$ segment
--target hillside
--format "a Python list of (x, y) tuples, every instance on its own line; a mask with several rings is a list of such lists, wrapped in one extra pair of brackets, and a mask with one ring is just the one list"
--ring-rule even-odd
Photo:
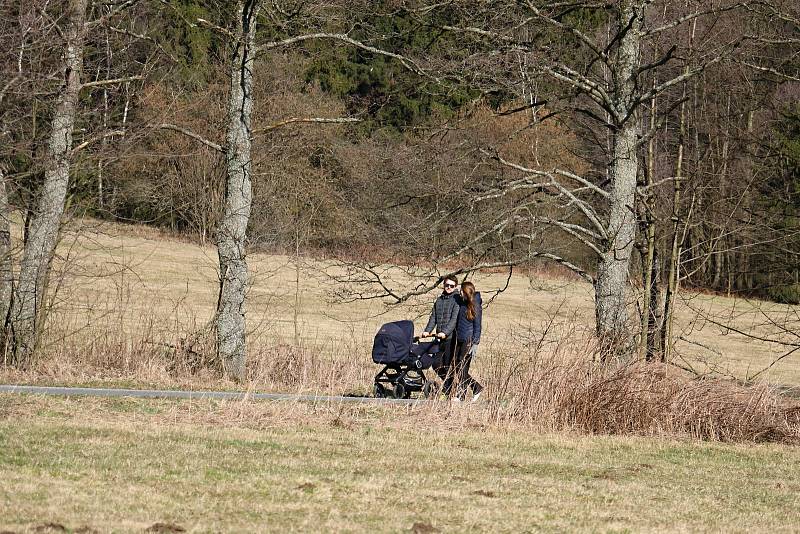
[[(189, 353), (202, 352), (202, 335), (214, 309), (217, 288), (216, 251), (143, 227), (84, 220), (73, 223), (61, 242), (54, 310), (46, 337), (46, 353), (37, 368), (43, 378), (123, 379), (129, 381), (159, 382), (172, 380), (168, 372), (147, 372), (137, 377), (142, 368), (118, 360), (155, 357), (195, 342)], [(325, 275), (332, 262), (301, 258), (299, 295), (296, 290), (297, 271), (292, 257), (254, 253), (248, 258), (253, 274), (248, 314), (250, 329), (249, 340), (254, 367), (279, 365), (268, 360), (303, 359), (303, 366), (313, 366), (315, 357), (335, 365), (349, 388), (368, 388), (374, 368), (368, 356), (373, 334), (384, 321), (413, 318), (420, 330), (424, 326), (433, 293), (401, 307), (387, 307), (374, 299), (345, 303), (336, 301), (335, 286)], [(512, 276), (507, 289), (495, 297), (486, 310), (482, 352), (476, 364), (477, 372), (486, 374), (498, 361), (530, 355), (531, 347), (547, 328), (544, 345), (557, 342), (580, 351), (591, 336), (593, 321), (592, 287), (585, 282), (560, 278), (549, 272)], [(753, 326), (798, 309), (763, 302), (684, 292), (679, 300), (677, 357), (674, 364), (707, 373), (746, 378), (767, 367), (786, 350), (777, 345), (758, 341), (702, 320), (696, 310), (748, 332), (765, 336), (769, 328)], [(789, 355), (759, 377), (773, 383), (800, 384), (800, 357)], [(473, 279), (488, 301), (492, 291), (506, 285), (506, 274), (482, 274)], [(301, 348), (295, 347), (295, 309)], [(270, 387), (268, 376), (265, 384), (254, 383), (253, 387)]]

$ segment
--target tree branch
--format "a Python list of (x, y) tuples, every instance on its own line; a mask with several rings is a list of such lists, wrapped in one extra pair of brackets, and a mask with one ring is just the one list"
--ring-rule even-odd
[(89, 82), (82, 84), (81, 89), (91, 88), (101, 86), (112, 85), (120, 83), (143, 80), (143, 76), (139, 75), (135, 76), (112, 79), (100, 80)]
[(171, 54), (159, 43), (153, 38), (143, 34), (138, 34), (130, 30), (123, 28), (119, 28), (109, 25), (105, 27), (107, 27), (112, 32), (136, 38), (142, 40), (150, 41), (163, 53), (174, 63), (178, 63), (178, 60)]
[(165, 123), (151, 125), (152, 128), (171, 130), (185, 135), (213, 149), (222, 153), (226, 152), (226, 148), (212, 141), (208, 140), (197, 134), (185, 128), (173, 124)]
[(530, 222), (537, 223), (541, 223), (549, 226), (553, 226), (563, 231), (572, 236), (588, 247), (599, 256), (602, 256), (602, 253), (595, 243), (586, 238), (583, 234), (587, 235), (597, 240), (602, 240), (601, 236), (590, 230), (579, 225), (542, 217), (533, 216)]
[(0, 91), (0, 102), (1, 104), (5, 96), (10, 89), (16, 82), (20, 80), (22, 76), (18, 74), (11, 78), (6, 84)]
[[(717, 63), (723, 59), (724, 55), (721, 54), (693, 69), (688, 70), (681, 74), (653, 88), (635, 99), (635, 104), (638, 105), (649, 100), (662, 92), (668, 88), (687, 80), (701, 73), (713, 64)], [(636, 107), (635, 106), (631, 106), (631, 110)]]
[(255, 135), (267, 132), (294, 123), (314, 123), (333, 124), (356, 123), (362, 122), (362, 119), (352, 117), (332, 118), (318, 118), (314, 117), (310, 118), (299, 118), (293, 117), (275, 123), (263, 128), (257, 129), (252, 132)]
[(762, 72), (768, 73), (789, 81), (800, 81), (800, 76), (783, 73), (771, 67), (765, 67), (753, 64), (749, 62), (745, 61), (739, 61), (737, 62), (749, 68)]
[(648, 71), (659, 67), (665, 64), (671, 60), (677, 48), (677, 45), (673, 44), (665, 54), (659, 59), (653, 62), (643, 66), (639, 67), (636, 74), (637, 77), (643, 73)]
[(327, 39), (336, 40), (350, 44), (356, 47), (369, 52), (397, 59), (405, 68), (417, 74), (431, 78), (438, 81), (438, 79), (430, 74), (412, 60), (402, 55), (377, 48), (354, 39), (345, 34), (325, 33), (313, 33), (287, 38), (282, 40), (265, 43), (258, 46), (254, 49), (254, 54), (258, 54), (267, 50), (278, 48), (305, 41), (319, 39)]
[[(574, 272), (589, 283), (594, 284), (594, 278), (583, 269), (562, 257), (549, 253), (534, 251), (527, 254), (525, 261), (536, 258), (541, 258), (548, 259)], [(532, 240), (532, 237), (524, 234), (515, 236), (519, 238), (528, 239)], [(515, 262), (518, 264), (523, 262)]]
[(76, 146), (72, 150), (72, 154), (74, 155), (80, 151), (93, 144), (101, 140), (109, 137), (120, 136), (125, 135), (125, 130), (112, 130), (95, 136), (88, 139)]
[(643, 37), (648, 37), (655, 34), (678, 26), (683, 23), (696, 18), (707, 15), (718, 14), (740, 8), (745, 6), (748, 4), (742, 2), (719, 8), (711, 9), (704, 11), (699, 11), (682, 16), (664, 25), (643, 32)]
[[(613, 101), (600, 85), (565, 65), (556, 65), (556, 68), (550, 67), (545, 66), (541, 68), (548, 74), (556, 79), (583, 91), (599, 105), (608, 111), (614, 111)], [(555, 68), (563, 70), (560, 72)]]
[(91, 29), (99, 25), (104, 25), (111, 19), (122, 12), (138, 3), (141, 0), (125, 0), (100, 18), (86, 23), (85, 25), (87, 29)]
[[(483, 154), (494, 159), (503, 165), (525, 173), (548, 177), (552, 178), (552, 174), (548, 172), (529, 168), (507, 161), (498, 154), (493, 154), (481, 149)], [(591, 182), (569, 171), (555, 168), (552, 172), (574, 180), (606, 198), (610, 198), (610, 194)]]
[(547, 23), (563, 31), (570, 33), (576, 37), (594, 52), (597, 57), (601, 59), (604, 63), (609, 64), (609, 58), (607, 53), (603, 50), (590, 38), (585, 34), (576, 28), (565, 24), (549, 16), (543, 14), (534, 4), (531, 0), (527, 0), (526, 4), (531, 11), (538, 17)]
[(215, 31), (232, 39), (235, 39), (235, 35), (227, 29), (217, 25), (205, 19), (197, 18), (196, 20), (198, 25), (211, 29)]
[[(598, 231), (598, 239), (607, 239), (607, 230), (600, 221), (592, 206), (577, 197), (575, 193), (579, 191), (571, 191), (565, 187), (554, 177), (552, 173), (528, 168), (505, 160), (497, 154), (489, 154), (485, 150), (480, 151), (505, 166), (525, 173), (548, 178), (548, 182), (532, 183), (534, 184), (519, 181), (508, 184), (499, 192), (481, 196), (478, 200), (486, 200), (503, 196), (516, 189), (527, 189), (536, 188), (544, 190), (550, 187), (555, 189), (559, 196), (564, 196), (570, 199), (566, 207), (574, 203)], [(574, 180), (585, 186), (589, 190), (599, 193), (605, 198), (610, 198), (609, 194), (587, 180), (571, 172), (558, 169), (552, 172)]]
[[(530, 51), (530, 47), (523, 45), (516, 39), (494, 32), (475, 27), (461, 27), (446, 25), (436, 26), (437, 28), (455, 33), (459, 33), (472, 34), (484, 37), (498, 40), (503, 43), (510, 46), (510, 50)], [(531, 18), (524, 20), (521, 26), (533, 19)]]

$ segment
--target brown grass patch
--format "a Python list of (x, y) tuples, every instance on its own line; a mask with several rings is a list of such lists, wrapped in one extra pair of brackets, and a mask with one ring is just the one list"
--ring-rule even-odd
[(791, 532), (798, 520), (797, 493), (800, 471), (795, 448), (771, 444), (725, 444), (680, 440), (531, 432), (521, 423), (491, 423), (488, 409), (439, 403), (416, 407), (281, 403), (0, 396), (0, 405), (7, 404), (9, 417), (0, 421), (0, 473), (5, 483), (0, 488), (0, 501), (8, 503), (0, 528), (26, 532), (46, 521), (66, 526), (85, 525), (100, 532), (119, 531), (141, 532), (158, 522), (180, 526), (191, 532), (259, 531), (268, 517), (270, 529), (280, 531), (410, 531), (416, 522), (443, 531), (520, 532), (536, 524), (541, 530), (567, 532), (628, 531), (743, 531), (754, 526), (774, 532)]
[[(59, 287), (51, 320), (53, 332), (47, 336), (55, 346), (70, 338), (75, 345), (110, 334), (125, 343), (137, 343), (150, 328), (146, 323), (152, 321), (154, 334), (175, 345), (181, 331), (190, 336), (213, 317), (218, 282), (216, 250), (177, 240), (150, 228), (79, 219), (72, 224), (60, 246), (53, 287)], [(302, 258), (300, 285), (296, 287), (293, 257), (253, 252), (247, 259), (253, 275), (248, 310), (249, 345), (252, 353), (287, 343), (316, 348), (326, 345), (327, 354), (333, 356), (340, 343), (358, 343), (366, 357), (372, 336), (383, 321), (405, 318), (417, 319), (419, 328), (429, 312), (434, 295), (426, 295), (388, 311), (375, 299), (345, 303), (333, 301), (334, 288), (323, 272), (331, 264), (323, 259)], [(779, 321), (795, 307), (697, 294), (686, 291), (677, 304), (676, 329), (676, 356), (681, 365), (705, 373), (744, 379), (766, 368), (785, 352), (784, 347), (754, 340), (699, 319), (700, 315), (715, 317), (738, 328), (775, 338), (766, 317)], [(509, 282), (505, 273), (480, 273), (474, 280), (479, 289), (485, 292), (508, 285), (484, 314), (486, 336), (498, 353), (517, 350), (505, 338), (519, 330), (556, 314), (559, 320), (574, 319), (589, 328), (594, 320), (592, 285), (560, 277), (546, 265), (535, 264), (527, 270), (517, 269)], [(787, 357), (771, 368), (764, 378), (775, 383), (800, 384), (800, 358)], [(295, 295), (300, 294), (297, 310), (299, 342), (294, 337)], [(398, 272), (398, 289), (402, 289), (404, 277)]]
[[(512, 425), (541, 430), (621, 435), (668, 436), (730, 442), (800, 442), (800, 403), (779, 393), (767, 384), (741, 385), (729, 380), (694, 376), (674, 366), (636, 362), (628, 364), (599, 364), (595, 342), (574, 323), (551, 324), (545, 328), (509, 338), (510, 345), (521, 347), (517, 352), (489, 351), (478, 374), (487, 383), (486, 400), (478, 409), (432, 403), (427, 414), (431, 421), (477, 428)], [(213, 359), (213, 341), (207, 336), (178, 329), (176, 336), (167, 339), (148, 322), (138, 342), (128, 342), (122, 334), (112, 332), (87, 346), (67, 340), (39, 361), (32, 371), (24, 373), (6, 368), (4, 380), (14, 382), (144, 385), (193, 389), (242, 389), (242, 385), (225, 381)], [(262, 347), (251, 353), (246, 389), (252, 391), (308, 392), (363, 395), (369, 391), (377, 367), (367, 360), (368, 348), (352, 339), (332, 344), (296, 346), (285, 343)], [(328, 424), (348, 428), (347, 411), (332, 416)], [(237, 405), (236, 410), (250, 412), (246, 406)], [(465, 414), (465, 418), (452, 417), (452, 412)], [(573, 340), (583, 337), (582, 344)]]
[[(678, 437), (725, 442), (761, 442), (800, 443), (800, 403), (776, 392), (766, 384), (744, 386), (725, 380), (693, 377), (674, 367), (657, 364), (600, 365), (583, 354), (565, 353), (566, 346), (557, 350), (493, 361), (487, 387), (487, 400), (478, 404), (453, 405), (448, 402), (434, 402), (402, 410), (393, 408), (369, 410), (348, 404), (315, 405), (297, 404), (261, 406), (247, 402), (218, 403), (214, 409), (203, 413), (199, 422), (190, 405), (177, 404), (170, 408), (168, 416), (173, 421), (216, 424), (244, 424), (249, 427), (320, 423), (336, 428), (353, 428), (367, 419), (389, 417), (389, 426), (407, 429), (421, 423), (451, 429), (520, 428), (551, 432)], [(286, 346), (260, 354), (250, 369), (250, 390), (343, 393), (371, 380), (372, 367), (342, 365), (342, 360), (325, 358), (313, 350)], [(169, 359), (162, 355), (139, 361), (142, 368), (130, 367), (130, 359), (120, 363), (120, 368), (134, 377), (173, 372), (176, 386), (183, 382), (196, 387), (200, 379), (169, 368)], [(206, 370), (208, 386), (227, 385), (230, 390), (239, 387)]]
[(800, 403), (779, 393), (767, 384), (741, 385), (729, 380), (694, 376), (674, 366), (641, 362), (622, 364), (599, 364), (593, 342), (587, 342), (581, 350), (559, 341), (548, 345), (541, 344), (531, 353), (494, 361), (492, 382), (499, 385), (497, 392), (488, 399), (493, 419), (508, 419), (553, 430), (571, 430), (593, 434), (684, 436), (703, 440), (800, 443)]
[[(251, 265), (257, 273), (251, 293), (248, 374), (246, 385), (233, 384), (220, 374), (208, 321), (212, 314), (215, 284), (213, 251), (167, 239), (146, 229), (94, 228), (74, 239), (72, 264), (59, 282), (60, 291), (45, 337), (44, 349), (30, 371), (0, 368), (0, 382), (206, 389), (367, 394), (378, 369), (369, 359), (371, 338), (380, 323), (429, 311), (427, 299), (420, 308), (404, 307), (382, 316), (379, 303), (327, 304), (325, 282), (310, 259), (303, 267), (302, 287), (294, 288), (294, 272), (286, 257), (251, 255)], [(484, 340), (473, 373), (488, 385), (484, 408), (437, 406), (428, 415), (440, 424), (478, 429), (507, 425), (598, 434), (682, 436), (708, 440), (796, 442), (798, 435), (798, 403), (777, 394), (766, 382), (746, 387), (729, 380), (694, 377), (675, 367), (655, 365), (598, 365), (591, 335), (591, 286), (530, 272), (530, 278), (516, 276), (486, 312)], [(759, 367), (772, 357), (762, 347), (731, 333), (721, 337), (711, 326), (691, 326), (704, 345), (716, 344), (724, 360), (746, 370), (760, 357)], [(764, 376), (765, 381), (795, 377), (800, 370), (797, 359), (781, 361), (783, 375)], [(720, 313), (733, 305), (726, 299), (698, 297), (696, 303)], [(298, 311), (299, 343), (292, 341), (295, 288), (303, 295)], [(503, 286), (506, 276), (489, 273), (476, 280), (480, 287)], [(761, 311), (739, 304), (738, 321), (749, 321)], [(329, 423), (349, 428), (346, 415)], [(708, 369), (719, 363), (708, 360)]]

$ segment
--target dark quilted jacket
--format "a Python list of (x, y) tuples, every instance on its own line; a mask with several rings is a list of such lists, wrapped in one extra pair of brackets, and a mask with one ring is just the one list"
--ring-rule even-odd
[(450, 337), (455, 329), (458, 318), (459, 306), (457, 299), (458, 292), (454, 291), (450, 296), (443, 292), (435, 301), (433, 307), (429, 320), (424, 330), (428, 332), (441, 332)]
[(466, 315), (467, 311), (467, 306), (460, 298), (456, 299), (460, 303), (460, 308), (457, 320), (456, 333), (458, 342), (470, 342), (473, 344), (479, 344), (482, 330), (482, 301), (480, 292), (476, 292), (474, 296), (474, 300), (476, 315), (473, 320), (469, 320)]

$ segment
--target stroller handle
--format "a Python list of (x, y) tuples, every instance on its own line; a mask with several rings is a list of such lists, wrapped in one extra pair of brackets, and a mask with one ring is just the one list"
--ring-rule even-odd
[(430, 334), (427, 336), (414, 336), (413, 339), (414, 342), (418, 342), (422, 339), (427, 339), (434, 338), (434, 341), (439, 340), (441, 339), (435, 334)]

